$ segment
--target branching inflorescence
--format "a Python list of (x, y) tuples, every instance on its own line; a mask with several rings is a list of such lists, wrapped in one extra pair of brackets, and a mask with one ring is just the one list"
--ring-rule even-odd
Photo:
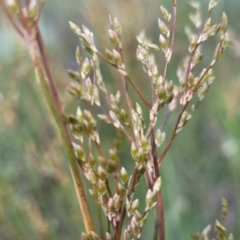
[[(212, 69), (228, 45), (227, 31), (227, 16), (223, 13), (221, 22), (217, 24), (211, 24), (211, 13), (218, 1), (210, 0), (208, 11), (205, 21), (201, 19), (200, 7), (198, 3), (191, 3), (195, 13), (189, 16), (195, 29), (185, 28), (189, 41), (188, 54), (177, 71), (178, 81), (167, 80), (168, 66), (173, 56), (176, 29), (177, 9), (177, 0), (172, 0), (172, 14), (161, 5), (160, 10), (161, 18), (157, 19), (160, 32), (158, 44), (151, 43), (142, 31), (137, 38), (138, 44), (135, 56), (142, 66), (151, 85), (151, 101), (147, 100), (127, 71), (122, 50), (122, 28), (117, 18), (110, 18), (109, 39), (113, 45), (113, 50), (106, 49), (105, 53), (100, 52), (94, 42), (93, 33), (85, 26), (79, 27), (70, 21), (71, 30), (79, 37), (81, 48), (77, 46), (76, 59), (80, 71), (68, 70), (69, 75), (73, 80), (68, 92), (75, 98), (80, 99), (86, 103), (87, 109), (77, 108), (76, 114), (68, 114), (64, 112), (51, 70), (38, 26), (38, 22), (44, 1), (25, 1), (25, 7), (17, 0), (6, 1), (0, 0), (1, 5), (15, 29), (25, 41), (36, 70), (37, 79), (41, 84), (45, 97), (58, 125), (69, 155), (69, 161), (86, 231), (82, 236), (83, 240), (92, 239), (140, 239), (143, 227), (152, 208), (156, 208), (157, 217), (155, 233), (156, 239), (166, 240), (164, 221), (163, 206), (159, 168), (174, 139), (190, 119), (201, 101), (204, 97), (214, 79)], [(131, 146), (129, 150), (135, 165), (133, 172), (128, 173), (125, 167), (121, 166), (120, 153), (120, 145), (121, 139), (114, 140), (107, 156), (103, 154), (102, 146), (97, 123), (103, 121), (114, 126), (129, 142)], [(125, 92), (110, 93), (106, 87), (101, 72), (99, 61), (104, 61), (119, 72)], [(195, 70), (196, 66), (201, 62), (203, 55), (201, 47), (204, 42), (218, 33), (220, 37), (211, 62), (198, 75)], [(86, 200), (84, 187), (81, 180), (80, 171), (84, 174), (91, 185), (89, 192), (96, 204), (98, 212), (99, 234), (94, 228), (91, 214)], [(144, 212), (139, 211), (139, 201), (134, 194), (139, 184), (139, 179), (144, 176), (148, 189), (146, 193)], [(174, 128), (169, 136), (165, 136), (164, 127), (171, 113), (177, 109), (179, 111)], [(163, 72), (159, 73), (158, 67), (153, 54), (163, 53), (165, 61)], [(160, 127), (156, 126), (157, 119), (162, 108), (168, 108), (168, 112)], [(130, 86), (141, 100), (133, 104), (129, 90)], [(124, 95), (127, 104), (125, 109), (120, 106), (121, 95)], [(102, 209), (108, 222), (108, 229), (105, 229), (102, 217)], [(166, 144), (159, 156), (157, 151), (165, 140), (167, 138)], [(149, 119), (144, 119), (142, 111), (148, 111)], [(82, 49), (88, 53), (88, 57), (83, 58)], [(94, 108), (98, 108), (101, 113), (96, 115)], [(125, 220), (128, 226), (123, 230)], [(114, 184), (110, 185), (109, 180), (114, 180)]]

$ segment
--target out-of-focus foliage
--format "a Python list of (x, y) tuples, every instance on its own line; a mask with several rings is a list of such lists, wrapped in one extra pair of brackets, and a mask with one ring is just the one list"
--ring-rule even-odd
[[(62, 145), (49, 112), (42, 100), (40, 90), (34, 76), (32, 66), (21, 40), (17, 37), (1, 11), (0, 16), (0, 165), (0, 239), (78, 239), (83, 228), (78, 207)], [(179, 135), (161, 167), (167, 234), (167, 239), (189, 239), (192, 231), (199, 231), (209, 223), (214, 223), (220, 213), (222, 196), (226, 198), (229, 204), (227, 223), (229, 230), (234, 234), (236, 239), (240, 238), (240, 192), (238, 184), (240, 180), (240, 129), (239, 125), (240, 79), (239, 61), (240, 57), (240, 33), (237, 20), (239, 15), (240, 3), (233, 1), (221, 0), (217, 9), (214, 18), (219, 19), (223, 10), (228, 14), (232, 44), (229, 50), (214, 69), (216, 76), (214, 85), (186, 129)], [(139, 63), (135, 59), (137, 41), (135, 37), (143, 29), (157, 42), (158, 36), (156, 20), (159, 16), (159, 1), (120, 0), (116, 1), (93, 0), (83, 1), (65, 1), (54, 0), (47, 1), (41, 23), (45, 41), (62, 98), (68, 112), (73, 111), (78, 103), (72, 103), (66, 91), (70, 81), (64, 69), (77, 67), (74, 58), (77, 41), (68, 26), (68, 21), (86, 25), (94, 32), (96, 44), (104, 49), (109, 47), (107, 35), (109, 14), (118, 17), (123, 29), (123, 49), (128, 69), (134, 80), (143, 91), (148, 90), (149, 85)], [(176, 69), (187, 51), (187, 39), (184, 33), (184, 26), (188, 21), (189, 8), (187, 1), (181, 0), (178, 4), (178, 17), (175, 50), (171, 67), (173, 71), (168, 72), (168, 79), (176, 79)], [(103, 63), (102, 67), (107, 87), (115, 90), (122, 87), (120, 80), (114, 69), (110, 70)], [(206, 45), (202, 66), (207, 63), (212, 56), (214, 40)], [(143, 238), (153, 234), (154, 217), (152, 214), (143, 233)], [(107, 134), (102, 144), (107, 151), (110, 145), (108, 137), (114, 134), (108, 129), (101, 129)], [(122, 154), (131, 169), (132, 164), (127, 153)], [(139, 189), (139, 198), (144, 198), (146, 190)], [(161, 1), (164, 5), (170, 9), (172, 1)], [(161, 63), (161, 54), (158, 59)]]

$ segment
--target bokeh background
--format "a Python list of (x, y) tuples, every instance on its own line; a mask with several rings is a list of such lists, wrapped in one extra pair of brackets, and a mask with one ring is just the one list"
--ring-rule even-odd
[[(40, 88), (35, 79), (33, 67), (23, 42), (14, 31), (0, 9), (0, 209), (0, 240), (25, 239), (80, 239), (83, 225), (72, 183), (65, 153), (54, 122), (42, 97)], [(235, 239), (240, 239), (240, 117), (240, 30), (239, 26), (240, 0), (220, 0), (214, 11), (213, 21), (221, 20), (221, 14), (224, 10), (228, 14), (231, 45), (214, 69), (216, 77), (214, 84), (191, 121), (175, 140), (161, 167), (166, 223), (167, 239), (190, 239), (190, 232), (201, 231), (209, 224), (214, 224), (215, 220), (220, 218), (221, 198), (225, 197), (229, 204), (228, 228), (235, 235)], [(171, 10), (171, 1), (123, 0), (77, 0), (59, 1), (59, 0), (46, 1), (41, 23), (41, 28), (59, 90), (67, 112), (75, 112), (78, 103), (68, 95), (67, 90), (70, 80), (66, 72), (67, 68), (76, 69), (75, 50), (78, 44), (78, 39), (71, 31), (68, 24), (69, 19), (79, 25), (84, 24), (94, 32), (97, 45), (101, 50), (111, 47), (108, 38), (108, 14), (118, 17), (123, 29), (123, 48), (128, 70), (133, 79), (148, 97), (149, 81), (135, 58), (135, 54), (137, 43), (136, 36), (143, 28), (152, 41), (157, 43), (159, 33), (157, 20), (160, 16), (159, 5), (164, 5), (167, 9)], [(167, 74), (168, 79), (177, 80), (176, 69), (186, 54), (188, 43), (184, 31), (184, 26), (189, 23), (188, 16), (191, 10), (186, 0), (179, 0), (176, 37), (174, 55)], [(104, 80), (109, 90), (122, 89), (118, 73), (105, 64), (101, 63)], [(107, 152), (115, 133), (103, 124), (102, 129), (102, 144)], [(204, 58), (201, 66), (206, 66), (211, 58), (217, 38), (205, 43)], [(151, 214), (144, 230), (142, 239), (150, 239), (153, 234), (155, 216)], [(128, 153), (129, 147), (125, 144), (122, 151), (122, 164), (131, 169), (133, 163)], [(144, 183), (137, 193), (143, 204), (146, 191)], [(167, 134), (173, 127), (174, 115), (167, 125)], [(202, 0), (202, 13), (206, 13), (208, 1)], [(163, 60), (161, 53), (158, 55), (159, 69), (162, 70)], [(164, 112), (159, 114), (161, 120)]]

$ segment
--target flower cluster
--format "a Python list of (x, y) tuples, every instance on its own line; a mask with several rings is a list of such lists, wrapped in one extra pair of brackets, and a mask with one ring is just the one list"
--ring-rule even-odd
[[(215, 64), (227, 46), (228, 42), (226, 30), (227, 26), (227, 16), (223, 14), (221, 23), (211, 25), (211, 13), (217, 1), (210, 1), (206, 19), (202, 22), (199, 4), (195, 3), (191, 4), (195, 13), (189, 16), (194, 25), (195, 29), (186, 28), (186, 33), (189, 38), (189, 53), (177, 71), (178, 82), (166, 79), (167, 68), (173, 54), (176, 23), (176, 1), (173, 1), (173, 14), (169, 13), (167, 9), (161, 6), (160, 11), (162, 18), (158, 19), (159, 32), (159, 44), (152, 43), (142, 31), (137, 37), (138, 44), (136, 52), (136, 57), (150, 81), (152, 92), (152, 99), (150, 104), (145, 98), (130, 77), (126, 69), (122, 49), (122, 30), (118, 20), (110, 18), (110, 28), (108, 32), (109, 39), (113, 46), (112, 50), (106, 49), (105, 54), (101, 53), (95, 45), (93, 34), (88, 28), (83, 25), (81, 30), (76, 24), (70, 22), (70, 27), (79, 38), (82, 48), (86, 50), (90, 57), (83, 59), (79, 46), (76, 52), (76, 59), (79, 66), (79, 73), (69, 69), (69, 75), (74, 81), (69, 90), (70, 94), (85, 101), (91, 111), (87, 110), (81, 111), (79, 107), (75, 116), (69, 115), (67, 118), (73, 134), (78, 142), (74, 144), (77, 158), (82, 169), (92, 186), (90, 193), (96, 203), (100, 205), (113, 229), (114, 235), (107, 234), (105, 239), (118, 239), (122, 231), (123, 221), (128, 218), (128, 225), (124, 232), (124, 239), (130, 239), (134, 236), (140, 240), (142, 228), (148, 216), (148, 211), (158, 203), (157, 195), (161, 190), (161, 179), (158, 172), (158, 167), (172, 143), (173, 139), (182, 129), (192, 116), (199, 103), (204, 97), (214, 78), (212, 69)], [(115, 140), (108, 156), (103, 156), (101, 148), (101, 140), (97, 128), (97, 117), (121, 131), (131, 144), (130, 152), (135, 165), (134, 172), (130, 174), (121, 166), (120, 155), (120, 140)], [(102, 60), (118, 70), (121, 75), (128, 109), (123, 109), (120, 105), (121, 94), (118, 90), (116, 94), (109, 93), (104, 84), (99, 65), (99, 60)], [(180, 111), (177, 122), (167, 145), (160, 156), (156, 156), (156, 149), (160, 147), (165, 139), (164, 126), (155, 128), (159, 112), (163, 107), (168, 107), (170, 113), (178, 107)], [(220, 38), (215, 50), (213, 58), (209, 65), (202, 70), (200, 74), (195, 76), (194, 70), (204, 57), (201, 49), (202, 43), (219, 33)], [(134, 193), (139, 183), (139, 179), (144, 175), (149, 188), (146, 194), (146, 206), (144, 212), (139, 212), (139, 199), (134, 199)], [(154, 55), (158, 50), (164, 54), (165, 62), (164, 72), (160, 75)], [(134, 109), (128, 88), (130, 84), (139, 96), (143, 104), (137, 102)], [(143, 118), (143, 106), (149, 110), (149, 121)], [(99, 108), (102, 113), (94, 117), (93, 105)], [(114, 191), (109, 184), (109, 179), (115, 179), (115, 186)], [(97, 157), (94, 156), (92, 142), (96, 145), (98, 152)], [(84, 142), (84, 134), (86, 135), (89, 147), (87, 152)], [(89, 238), (84, 234), (83, 239), (96, 239), (89, 234)], [(197, 97), (196, 104), (191, 103)]]

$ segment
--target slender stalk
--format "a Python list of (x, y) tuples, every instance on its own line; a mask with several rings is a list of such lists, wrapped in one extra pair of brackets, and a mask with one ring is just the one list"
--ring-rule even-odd
[[(22, 25), (24, 30), (29, 34), (30, 34), (31, 30), (29, 26), (28, 25), (27, 19), (26, 18), (23, 13), (23, 9), (22, 9), (20, 0), (16, 0), (17, 3), (19, 7), (19, 12), (18, 14), (19, 20)], [(26, 2), (26, 4), (25, 8), (27, 9), (28, 4)]]
[[(185, 90), (183, 94), (187, 92), (188, 86), (188, 80), (191, 69), (190, 68), (194, 55), (198, 47), (200, 46), (201, 42), (198, 42), (192, 52), (189, 59), (186, 72), (185, 77), (185, 84), (186, 82)], [(210, 17), (210, 13), (212, 12), (208, 11), (207, 15), (204, 22), (202, 30), (201, 29), (198, 36), (198, 40), (199, 38), (203, 33), (204, 31), (204, 27), (206, 23)]]
[(167, 145), (160, 156), (157, 161), (158, 163), (158, 165), (160, 165), (163, 159), (170, 148), (174, 139), (176, 135), (176, 131), (178, 127), (178, 125), (180, 121), (182, 115), (187, 106), (186, 104), (185, 106), (183, 106), (181, 110), (176, 123), (173, 131), (169, 141)]
[[(158, 234), (156, 233), (159, 237), (160, 235), (160, 240), (166, 240), (165, 229), (164, 210), (162, 194), (162, 190), (160, 190), (156, 195), (157, 201), (157, 205), (156, 209), (157, 215), (157, 220), (156, 222)], [(155, 182), (160, 176), (159, 169), (158, 167), (156, 147), (154, 132), (152, 132), (151, 137), (152, 154), (154, 166), (155, 176)]]
[[(136, 92), (147, 108), (149, 111), (151, 108), (151, 106), (150, 105), (141, 92), (135, 84), (128, 75), (126, 76), (124, 76), (128, 82), (129, 82)], [(98, 51), (95, 53), (109, 64), (115, 68), (118, 69), (122, 70), (126, 71), (125, 70), (120, 68), (115, 64), (111, 63), (103, 54)]]
[(77, 194), (82, 215), (83, 215), (83, 219), (85, 227), (87, 233), (94, 231), (94, 227), (89, 207), (87, 201), (85, 193), (84, 187), (77, 165), (77, 161), (75, 156), (73, 147), (71, 141), (71, 136), (66, 122), (64, 121), (63, 116), (64, 113), (62, 107), (61, 102), (55, 82), (51, 71), (50, 66), (45, 48), (42, 39), (39, 29), (37, 29), (37, 34), (36, 39), (39, 49), (40, 54), (42, 58), (43, 65), (47, 76), (49, 85), (53, 100), (57, 113), (55, 116), (55, 119), (58, 124), (61, 134), (68, 152), (71, 170), (73, 176), (74, 184)]
[[(27, 26), (27, 23), (23, 15), (21, 7), (19, 2), (20, 12), (20, 20), (24, 29), (25, 34), (22, 32), (13, 19), (13, 18), (4, 3), (0, 0), (0, 3), (5, 13), (13, 26), (20, 36), (24, 38), (37, 73), (39, 78), (44, 95), (53, 115), (58, 126), (65, 145), (67, 149), (67, 151), (69, 158), (70, 167), (81, 211), (85, 227), (87, 233), (94, 231), (94, 227), (89, 208), (86, 198), (84, 187), (79, 171), (73, 147), (71, 141), (71, 136), (67, 124), (64, 120), (63, 115), (63, 110), (58, 92), (55, 81), (53, 77), (45, 48), (42, 39), (40, 32), (36, 25), (34, 29)], [(47, 78), (47, 81), (45, 77), (44, 70)]]
[[(132, 113), (131, 115), (132, 111), (133, 107), (132, 108), (132, 103), (130, 95), (128, 85), (127, 80), (121, 73), (121, 77), (123, 85), (125, 91), (125, 95), (128, 107), (129, 113), (131, 120), (131, 121), (133, 125)], [(124, 59), (122, 49), (120, 48), (118, 48), (119, 52), (121, 56), (122, 61), (124, 64)]]
[(8, 9), (3, 2), (3, 0), (0, 0), (0, 5), (5, 13), (10, 22), (19, 35), (23, 38), (24, 36), (23, 32), (21, 30), (16, 23)]
[(68, 140), (64, 137), (63, 133), (63, 129), (62, 129), (60, 124), (59, 123), (58, 113), (56, 110), (54, 103), (53, 103), (51, 94), (49, 90), (49, 87), (44, 77), (44, 72), (41, 66), (40, 59), (35, 57), (34, 62), (35, 67), (38, 72), (39, 78), (44, 95), (46, 100), (59, 127), (62, 136), (65, 144), (68, 148), (67, 150), (68, 152), (70, 163), (70, 168), (73, 179), (74, 184), (81, 211), (83, 216), (84, 226), (85, 224), (86, 231), (90, 233), (93, 229), (93, 224), (91, 218), (89, 218), (89, 211), (85, 195), (84, 187), (78, 169), (75, 159), (75, 158), (72, 145), (69, 146), (69, 144)]
[[(133, 191), (134, 187), (138, 181), (140, 176), (137, 167), (135, 167), (129, 184), (127, 190), (126, 196), (128, 199), (131, 195)], [(122, 209), (120, 216), (120, 219), (118, 227), (118, 234), (121, 238), (121, 235), (123, 224), (125, 218), (126, 212), (126, 208), (123, 204)]]
[(34, 27), (35, 26), (37, 26), (39, 22), (39, 20), (42, 14), (43, 8), (45, 4), (45, 0), (41, 0), (38, 13), (37, 18), (35, 21)]
[(101, 207), (99, 203), (97, 201), (96, 203), (98, 218), (99, 227), (100, 231), (101, 239), (105, 240), (104, 228), (103, 225), (102, 216)]
[[(182, 115), (186, 108), (189, 102), (187, 102), (182, 108), (181, 110), (175, 126), (169, 141), (167, 145), (162, 153), (158, 159), (158, 165), (160, 165), (164, 157), (170, 148), (176, 135), (176, 131), (178, 127), (178, 125)], [(202, 80), (206, 75), (211, 68), (212, 70), (213, 65), (217, 62), (215, 61), (212, 65), (212, 62), (205, 70), (201, 77), (200, 77), (192, 90), (192, 95), (194, 95), (198, 89), (200, 85)], [(184, 92), (187, 90), (187, 83), (188, 77), (190, 73), (190, 68), (191, 62), (193, 58), (195, 51), (200, 44), (201, 43), (197, 44), (190, 57), (187, 68), (185, 78), (186, 86)], [(206, 23), (210, 16), (210, 11), (208, 11), (207, 17), (206, 17), (204, 25), (205, 26)], [(220, 42), (219, 48), (221, 48), (222, 44), (224, 40), (222, 39)], [(204, 30), (204, 27), (200, 33), (199, 37), (200, 37)], [(196, 103), (199, 104), (199, 101)]]
[[(160, 165), (163, 159), (170, 148), (176, 135), (176, 131), (182, 115), (185, 110), (187, 107), (189, 102), (186, 103), (186, 104), (182, 106), (182, 107), (173, 131), (168, 143), (164, 150), (158, 159), (158, 165)], [(200, 84), (201, 84), (202, 79), (205, 77), (208, 72), (208, 71), (214, 66), (210, 64), (205, 70), (201, 77), (201, 78), (198, 79), (198, 81), (194, 87), (192, 91), (193, 96), (194, 95), (198, 89)], [(199, 104), (199, 103), (200, 102), (196, 103)]]
[(162, 123), (161, 124), (161, 125), (159, 129), (162, 131), (166, 123), (167, 123), (170, 116), (172, 112), (171, 110), (170, 112), (169, 108), (166, 114)]
[(175, 37), (176, 29), (177, 10), (177, 4), (176, 0), (172, 0), (173, 6), (173, 20), (172, 33), (170, 45), (170, 58), (168, 55), (165, 59), (165, 64), (163, 72), (163, 79), (167, 78), (166, 77), (168, 66), (169, 62), (170, 62), (173, 50)]
[[(125, 135), (128, 139), (130, 143), (133, 143), (137, 148), (137, 144), (135, 139), (133, 139), (133, 138), (129, 133), (120, 122), (121, 126), (121, 129), (124, 133)], [(107, 113), (103, 107), (101, 105), (100, 107), (102, 111), (111, 123), (113, 123), (112, 119), (111, 118)], [(108, 106), (111, 108), (111, 105)], [(131, 129), (130, 129), (131, 131), (133, 130)]]
[(136, 92), (147, 108), (149, 111), (151, 108), (151, 107), (147, 100), (145, 99), (141, 92), (136, 85), (131, 79), (128, 75), (125, 77), (127, 79)]
[(162, 195), (162, 190), (159, 190), (161, 191), (157, 193), (157, 224), (159, 233), (158, 233), (160, 237), (160, 240), (166, 240), (165, 229), (164, 212), (163, 200)]

